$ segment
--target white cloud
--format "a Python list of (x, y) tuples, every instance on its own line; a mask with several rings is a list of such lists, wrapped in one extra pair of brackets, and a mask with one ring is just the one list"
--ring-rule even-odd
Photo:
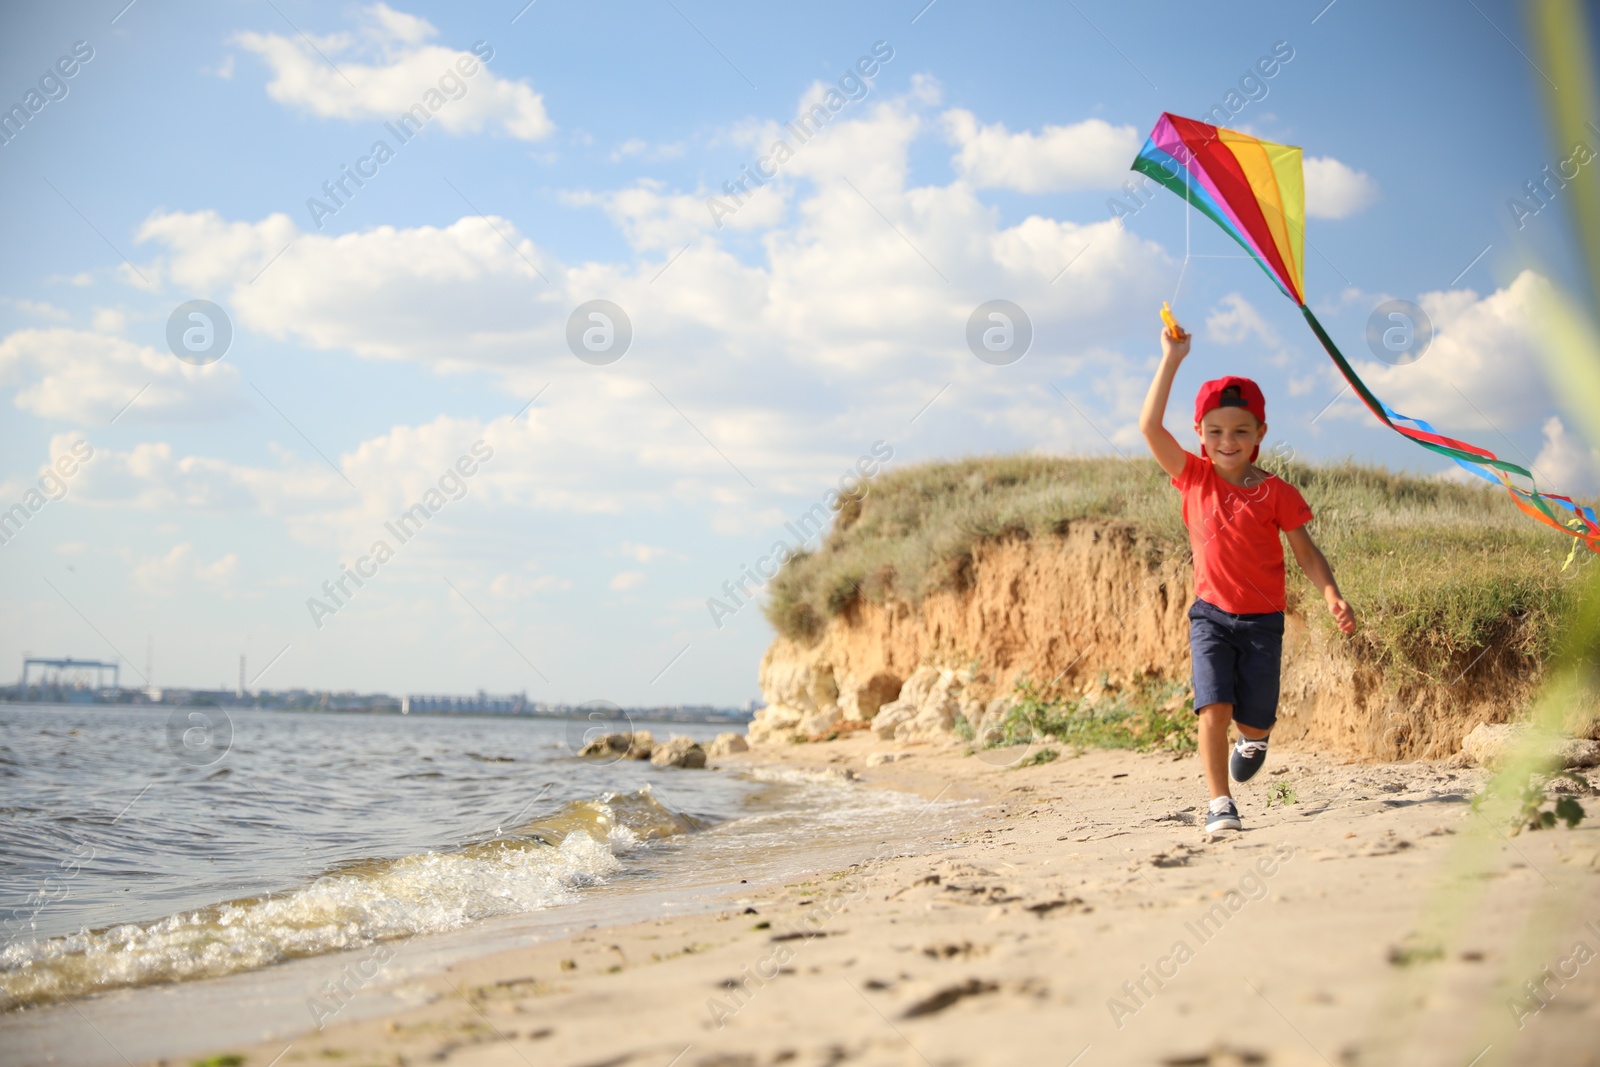
[(610, 154), (611, 162), (620, 162), (626, 159), (636, 159), (648, 161), (658, 161), (681, 158), (686, 154), (687, 146), (682, 143), (673, 143), (654, 145), (640, 138), (630, 138), (617, 146)]
[(265, 268), (301, 235), (285, 213), (272, 214), (258, 223), (227, 222), (214, 210), (191, 213), (153, 214), (142, 224), (135, 238), (140, 243), (156, 241), (182, 253), (144, 265), (141, 272), (160, 283), (168, 280), (187, 290), (215, 296), (225, 285), (247, 283)]
[(1591, 446), (1566, 428), (1559, 416), (1551, 416), (1543, 425), (1543, 446), (1531, 466), (1540, 481), (1539, 489), (1579, 499), (1600, 496), (1600, 449)]
[[(1149, 303), (1172, 263), (1162, 248), (1107, 220), (1081, 224), (1034, 215), (1006, 228), (966, 183), (907, 188), (908, 152), (924, 127), (913, 95), (881, 103), (813, 138), (786, 166), (782, 183), (805, 179), (811, 187), (781, 219), (752, 203), (735, 217), (765, 223), (761, 261), (748, 265), (724, 246), (699, 197), (646, 183), (618, 192), (573, 194), (574, 199), (606, 206), (642, 255), (636, 261), (563, 265), (521, 236), (512, 220), (468, 217), (444, 227), (382, 228), (340, 236), (302, 234), (281, 214), (254, 224), (227, 221), (209, 212), (152, 216), (139, 238), (166, 246), (149, 269), (198, 290), (231, 282), (230, 308), (241, 326), (319, 349), (347, 349), (365, 357), (410, 359), (447, 371), (489, 368), (502, 373), (526, 397), (550, 379), (531, 367), (528, 352), (564, 353), (566, 318), (578, 303), (601, 296), (621, 304), (635, 324), (648, 323), (652, 352), (682, 354), (669, 368), (718, 365), (711, 388), (732, 398), (731, 376), (761, 368), (765, 375), (836, 373), (902, 390), (910, 385), (896, 373), (934, 374), (930, 356), (974, 375), (982, 371), (964, 345), (964, 324), (973, 307), (1001, 291), (1030, 311), (1038, 336), (1078, 351), (1119, 332), (1127, 314)], [(287, 245), (289, 249), (253, 284), (246, 284)], [(1071, 276), (1051, 284), (1070, 262)]]
[(1340, 219), (1358, 213), (1376, 200), (1378, 193), (1377, 183), (1365, 172), (1356, 170), (1331, 157), (1310, 157), (1303, 160), (1305, 188), (1305, 206), (1307, 215), (1316, 218)]
[(667, 555), (668, 550), (661, 547), (625, 542), (619, 547), (622, 554), (642, 564), (649, 564), (654, 560)]
[(439, 34), (426, 20), (397, 11), (380, 2), (364, 9), (366, 24), (359, 35), (344, 33), (306, 40), (297, 35), (239, 32), (231, 42), (264, 58), (274, 74), (267, 93), (275, 101), (324, 118), (395, 120), (418, 105), (450, 133), (461, 134), (495, 128), (514, 138), (535, 142), (555, 130), (540, 95), (524, 82), (501, 79), (486, 69), (494, 50), (480, 42), (473, 47), (476, 54), (424, 43)]
[[(161, 243), (168, 251), (146, 273), (165, 274), (187, 288), (204, 292), (233, 286), (228, 303), (239, 325), (279, 339), (292, 337), (317, 349), (344, 348), (375, 359), (426, 355), (444, 367), (519, 359), (531, 344), (562, 344), (565, 314), (560, 293), (548, 288), (538, 273), (557, 274), (556, 267), (506, 220), (467, 217), (446, 228), (380, 228), (357, 235), (301, 234), (285, 215), (272, 215), (258, 223), (226, 222), (210, 211), (152, 216), (139, 231), (138, 240)], [(463, 339), (461, 325), (464, 321), (475, 327)], [(546, 328), (537, 338), (531, 331), (538, 321)]]
[[(123, 478), (97, 492), (144, 506), (249, 507), (283, 519), (298, 540), (363, 542), (479, 435), (493, 442), (498, 457), (472, 483), (471, 496), (503, 506), (578, 514), (649, 514), (688, 498), (705, 501), (712, 530), (745, 530), (784, 516), (759, 494), (819, 494), (877, 437), (903, 444), (907, 420), (939, 393), (917, 432), (954, 415), (1018, 448), (1109, 451), (1101, 432), (1128, 444), (1148, 374), (1110, 346), (1132, 314), (1143, 317), (1178, 267), (1163, 249), (1107, 219), (1085, 223), (1033, 215), (1007, 227), (967, 184), (908, 186), (908, 152), (928, 128), (921, 112), (933, 95), (927, 85), (845, 115), (792, 159), (771, 194), (790, 207), (769, 221), (753, 203), (742, 214), (762, 221), (760, 252), (748, 262), (724, 246), (698, 195), (647, 182), (622, 191), (573, 194), (610, 211), (636, 248), (624, 261), (563, 264), (522, 236), (513, 220), (466, 217), (446, 226), (384, 227), (338, 236), (301, 232), (282, 214), (244, 223), (209, 212), (154, 214), (138, 235), (158, 252), (146, 272), (225, 302), (238, 328), (317, 350), (345, 350), (366, 358), (409, 360), (441, 373), (490, 373), (507, 394), (506, 414), (548, 385), (549, 391), (524, 419), (449, 420), (394, 428), (335, 458), (359, 494), (289, 436), (276, 462), (236, 465), (147, 444), (104, 465)], [(1094, 426), (1047, 390), (1018, 407), (1014, 377), (976, 360), (966, 346), (965, 324), (976, 305), (999, 294), (1024, 306), (1035, 324), (1033, 360), (1059, 375), (1092, 369)], [(565, 351), (566, 320), (576, 305), (600, 296), (623, 305), (635, 325), (635, 348), (614, 368), (587, 367)], [(686, 238), (700, 237), (663, 272)]]
[[(1427, 352), (1417, 362), (1398, 366), (1362, 358), (1366, 346), (1359, 341), (1343, 349), (1358, 373), (1378, 397), (1400, 413), (1432, 422), (1441, 432), (1471, 440), (1485, 432), (1510, 434), (1539, 424), (1548, 414), (1552, 401), (1541, 374), (1534, 335), (1537, 301), (1549, 282), (1531, 271), (1524, 271), (1504, 288), (1482, 297), (1470, 289), (1424, 293), (1418, 301), (1431, 319), (1436, 333)], [(1330, 410), (1329, 416), (1366, 417), (1365, 408), (1347, 399)]]
[(372, 23), (366, 30), (368, 37), (381, 47), (397, 43), (415, 46), (437, 35), (437, 30), (423, 18), (396, 11), (381, 2), (364, 9)]
[[(599, 206), (623, 233), (633, 248), (640, 251), (666, 250), (676, 253), (686, 244), (716, 230), (719, 216), (714, 216), (706, 204), (710, 193), (685, 194), (665, 192), (665, 184), (653, 179), (641, 179), (634, 187), (597, 193), (582, 191), (563, 194), (563, 202), (576, 207)], [(743, 231), (772, 228), (782, 220), (788, 204), (783, 185), (770, 184), (757, 189), (732, 214), (720, 214), (722, 226)]]
[(1282, 340), (1266, 322), (1257, 309), (1239, 293), (1231, 293), (1222, 298), (1206, 319), (1207, 339), (1221, 343), (1238, 344), (1254, 337), (1267, 346), (1278, 347)]
[(1037, 134), (1030, 131), (1010, 133), (1003, 124), (982, 125), (970, 111), (954, 108), (941, 116), (948, 140), (960, 148), (952, 162), (960, 175), (978, 188), (1005, 188), (1030, 193), (1117, 187), (1130, 177), (1130, 166), (1144, 139), (1132, 126), (1113, 126), (1097, 118), (1066, 126), (1047, 125)]
[[(251, 507), (256, 499), (251, 490), (266, 481), (260, 472), (236, 466), (214, 458), (175, 455), (171, 444), (164, 442), (142, 442), (125, 451), (97, 447), (93, 459), (84, 466), (73, 482), (73, 498), (92, 505), (136, 508), (153, 511), (240, 509)], [(338, 482), (337, 475), (325, 468), (327, 479)], [(327, 499), (337, 499), (330, 488)], [(308, 469), (304, 473), (314, 476), (316, 471)]]
[(1365, 313), (1391, 297), (1391, 294), (1370, 293), (1354, 286), (1347, 286), (1334, 297), (1325, 298), (1311, 305), (1321, 317), (1331, 318), (1341, 315), (1353, 309), (1358, 309)]
[(147, 593), (165, 596), (191, 593), (196, 585), (212, 593), (225, 594), (230, 592), (237, 568), (238, 558), (237, 553), (228, 553), (208, 564), (196, 557), (193, 544), (185, 542), (175, 545), (165, 556), (145, 558), (135, 563), (132, 573), (136, 587)]
[[(467, 482), (461, 503), (452, 501), (436, 521), (448, 525), (472, 508), (579, 515), (658, 514), (682, 499), (706, 500), (714, 510), (739, 507), (747, 489), (722, 459), (649, 384), (613, 376), (581, 376), (557, 386), (566, 393), (541, 401), (528, 415), (483, 421), (442, 416), (419, 426), (397, 426), (333, 458), (343, 477), (289, 434), (268, 463), (238, 463), (213, 457), (182, 454), (167, 442), (143, 442), (127, 450), (100, 449), (73, 482), (73, 498), (92, 506), (131, 508), (160, 513), (207, 511), (247, 512), (282, 522), (292, 537), (304, 544), (362, 550), (383, 533), (383, 523), (419, 502), (474, 441), (482, 440), (495, 452)], [(736, 407), (720, 410), (680, 397), (684, 409), (771, 492), (811, 490), (851, 460), (830, 453), (815, 438), (819, 422), (805, 413)], [(559, 587), (515, 574), (502, 583), (501, 592)], [(827, 420), (837, 440), (852, 431), (848, 414)], [(658, 558), (661, 548), (630, 544), (632, 559)]]
[(533, 573), (537, 568), (530, 564), (524, 567), (521, 572), (504, 572), (497, 575), (488, 583), (488, 593), (496, 599), (507, 601), (524, 601), (537, 594), (571, 588), (573, 584), (570, 580), (551, 575)]
[(44, 301), (37, 301), (26, 298), (6, 298), (5, 302), (13, 306), (23, 313), (30, 316), (60, 323), (69, 322), (71, 317), (66, 310)]
[(609, 588), (615, 591), (625, 591), (636, 587), (644, 582), (646, 577), (642, 571), (624, 571), (613, 576), (609, 583)]
[(15, 331), (0, 341), (0, 384), (17, 389), (12, 402), (17, 409), (45, 418), (104, 423), (133, 401), (118, 421), (196, 421), (222, 418), (244, 407), (238, 392), (239, 373), (226, 361), (198, 367), (181, 361), (172, 355), (113, 335), (58, 327)]
[[(213, 457), (181, 454), (168, 442), (144, 442), (122, 451), (100, 447), (73, 484), (74, 497), (92, 505), (136, 508), (151, 511), (245, 511), (280, 520), (301, 543), (363, 549), (383, 533), (383, 523), (416, 504), (477, 440), (494, 452), (466, 482), (466, 492), (440, 513), (445, 524), (474, 506), (576, 515), (645, 514), (665, 510), (676, 498), (706, 499), (718, 506), (741, 496), (728, 485), (738, 481), (723, 461), (648, 384), (601, 376), (585, 389), (579, 376), (558, 403), (542, 402), (523, 418), (461, 419), (443, 416), (417, 426), (397, 426), (332, 458), (343, 476), (288, 433), (269, 463), (238, 463)], [(773, 490), (817, 475), (816, 446), (802, 435), (813, 422), (800, 413), (785, 414), (737, 409), (707, 412), (685, 401), (705, 431), (716, 436)]]
[(120, 309), (108, 308), (95, 308), (92, 314), (91, 323), (92, 328), (96, 333), (121, 334), (125, 332), (127, 325), (127, 314)]

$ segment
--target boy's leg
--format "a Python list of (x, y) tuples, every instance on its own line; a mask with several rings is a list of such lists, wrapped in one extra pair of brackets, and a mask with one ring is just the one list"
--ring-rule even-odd
[(1210, 798), (1205, 826), (1208, 833), (1240, 828), (1240, 821), (1228, 787), (1228, 726), (1235, 713), (1234, 682), (1238, 652), (1229, 633), (1229, 620), (1225, 613), (1198, 598), (1189, 611), (1194, 703), (1198, 720), (1198, 745)]
[(1242, 738), (1229, 759), (1229, 772), (1233, 780), (1241, 783), (1252, 779), (1264, 765), (1267, 753), (1266, 741), (1276, 721), (1279, 696), (1283, 629), (1283, 615), (1278, 613), (1254, 618), (1247, 624), (1236, 667), (1234, 721)]
[(1243, 737), (1254, 740), (1267, 737), (1270, 732), (1233, 721), (1234, 707), (1228, 704), (1215, 703), (1199, 709), (1198, 747), (1202, 758), (1208, 791), (1211, 797), (1230, 795), (1228, 772), (1229, 745), (1228, 728), (1230, 721)]
[(1214, 703), (1198, 709), (1198, 749), (1202, 759), (1208, 794), (1212, 798), (1230, 795), (1228, 772), (1229, 747), (1228, 727), (1233, 718), (1234, 709), (1232, 704)]
[(1270, 730), (1252, 726), (1236, 718), (1234, 724), (1240, 732), (1240, 741), (1233, 747), (1228, 760), (1228, 772), (1235, 782), (1243, 783), (1253, 778), (1264, 764), (1266, 758), (1267, 742)]

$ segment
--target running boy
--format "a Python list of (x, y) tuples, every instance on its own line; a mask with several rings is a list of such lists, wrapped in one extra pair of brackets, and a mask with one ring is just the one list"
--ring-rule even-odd
[[(1197, 598), (1190, 610), (1194, 705), (1198, 720), (1198, 744), (1211, 797), (1206, 832), (1242, 828), (1227, 778), (1247, 782), (1263, 765), (1278, 703), (1285, 600), (1285, 569), (1279, 531), (1283, 532), (1302, 571), (1319, 588), (1341, 631), (1355, 631), (1354, 611), (1341, 595), (1327, 561), (1304, 528), (1312, 512), (1296, 488), (1253, 465), (1267, 430), (1264, 397), (1255, 382), (1235, 375), (1203, 383), (1197, 397), (1194, 417), (1201, 455), (1188, 453), (1162, 424), (1175, 374), (1190, 348), (1190, 337), (1174, 324), (1162, 332), (1163, 357), (1142, 408), (1140, 428), (1152, 453), (1183, 496), (1183, 516), (1191, 541)], [(1228, 724), (1235, 723), (1241, 736), (1228, 757)]]

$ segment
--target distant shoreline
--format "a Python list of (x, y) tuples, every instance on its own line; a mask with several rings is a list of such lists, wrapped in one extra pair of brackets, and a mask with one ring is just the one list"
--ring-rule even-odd
[[(251, 703), (220, 703), (208, 700), (169, 704), (144, 701), (108, 701), (104, 702), (19, 700), (0, 695), (0, 707), (143, 709), (153, 710), (191, 708), (231, 711), (294, 712), (346, 715), (379, 715), (399, 717), (462, 717), (513, 720), (585, 720), (591, 714), (578, 706), (564, 710), (506, 711), (467, 709), (418, 709), (403, 711), (397, 706), (357, 707), (321, 707), (313, 705), (274, 705)], [(620, 713), (637, 722), (666, 723), (746, 724), (751, 721), (751, 712), (741, 709), (726, 709), (694, 707), (679, 711), (669, 708), (619, 708)]]

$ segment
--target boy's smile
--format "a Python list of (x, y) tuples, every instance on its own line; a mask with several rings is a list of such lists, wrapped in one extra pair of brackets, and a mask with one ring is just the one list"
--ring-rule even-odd
[(1196, 428), (1202, 447), (1219, 475), (1231, 482), (1241, 482), (1250, 467), (1251, 456), (1266, 434), (1267, 426), (1242, 407), (1218, 407), (1207, 412)]

